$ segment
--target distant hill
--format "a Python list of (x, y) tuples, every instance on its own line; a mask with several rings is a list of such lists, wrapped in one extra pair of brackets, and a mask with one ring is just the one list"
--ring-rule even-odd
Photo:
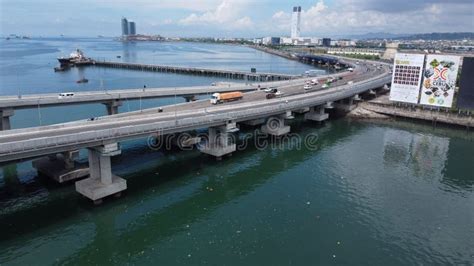
[(356, 39), (360, 40), (377, 39), (394, 39), (402, 37), (408, 36), (408, 34), (397, 34), (381, 32), (376, 32), (378, 33), (369, 33), (357, 35), (353, 35), (345, 36), (345, 38)]
[(467, 32), (445, 33), (431, 33), (409, 34), (397, 34), (389, 33), (380, 32), (376, 33), (370, 33), (358, 35), (339, 36), (346, 38), (362, 40), (376, 39), (409, 40), (449, 40), (470, 39), (474, 39), (474, 32)]
[(418, 39), (427, 40), (451, 40), (470, 39), (474, 39), (474, 33), (472, 32), (459, 32), (455, 33), (436, 33), (416, 34), (405, 36), (398, 39), (407, 40), (420, 40)]

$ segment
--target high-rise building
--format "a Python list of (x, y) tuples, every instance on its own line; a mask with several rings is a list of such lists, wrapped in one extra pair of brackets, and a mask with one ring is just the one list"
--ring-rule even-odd
[(122, 36), (126, 36), (129, 35), (129, 25), (128, 21), (124, 16), (121, 21)]
[(134, 21), (129, 21), (128, 23), (129, 27), (128, 31), (129, 35), (136, 35), (136, 25)]
[(322, 45), (326, 47), (332, 46), (331, 45), (331, 38), (323, 38), (322, 41)]
[(300, 36), (300, 32), (301, 14), (301, 6), (296, 6), (292, 8), (294, 9), (293, 10), (291, 24), (291, 37), (292, 39), (301, 37)]

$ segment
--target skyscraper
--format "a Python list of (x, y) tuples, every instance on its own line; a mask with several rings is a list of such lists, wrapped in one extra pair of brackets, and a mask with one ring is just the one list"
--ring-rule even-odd
[(129, 35), (136, 35), (136, 25), (134, 21), (129, 21), (128, 23), (129, 27), (128, 31)]
[(294, 9), (293, 10), (291, 24), (291, 39), (300, 37), (300, 31), (301, 13), (301, 6), (296, 6), (292, 8)]
[(124, 16), (121, 21), (122, 36), (126, 36), (129, 35), (129, 28), (128, 21)]

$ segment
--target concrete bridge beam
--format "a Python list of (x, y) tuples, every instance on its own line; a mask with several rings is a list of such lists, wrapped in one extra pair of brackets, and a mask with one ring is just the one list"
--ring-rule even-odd
[(119, 113), (118, 108), (124, 103), (120, 100), (115, 100), (113, 101), (104, 103), (105, 106), (106, 104), (106, 107), (108, 115), (112, 115), (117, 114)]
[(6, 130), (10, 130), (11, 128), (10, 117), (14, 115), (14, 110), (10, 108), (8, 109), (0, 109), (0, 131)]
[(261, 118), (257, 119), (250, 120), (243, 122), (243, 124), (250, 126), (255, 126), (260, 125), (265, 123), (265, 118)]
[(324, 112), (326, 111), (325, 110), (324, 106), (316, 106), (318, 107), (314, 107), (310, 108), (310, 111), (304, 115), (305, 120), (309, 120), (314, 121), (321, 122), (328, 119), (329, 118), (329, 114)]
[(212, 127), (208, 129), (208, 142), (199, 150), (203, 153), (208, 154), (214, 156), (217, 160), (221, 160), (224, 155), (231, 155), (236, 149), (236, 143), (230, 143), (229, 138), (229, 130), (227, 125), (223, 126), (217, 127)]
[(266, 123), (265, 124), (261, 126), (261, 131), (266, 134), (276, 136), (281, 136), (286, 134), (290, 132), (290, 126), (286, 126), (285, 123), (285, 117), (283, 116), (275, 116), (268, 118)]
[(113, 174), (111, 168), (111, 156), (120, 154), (120, 150), (117, 143), (113, 144), (109, 144), (97, 147), (88, 148), (88, 157), (89, 161), (90, 177), (75, 183), (76, 191), (95, 202), (93, 204), (100, 204), (103, 198), (112, 195), (120, 196), (121, 191), (126, 190), (127, 186), (126, 180), (114, 175)]

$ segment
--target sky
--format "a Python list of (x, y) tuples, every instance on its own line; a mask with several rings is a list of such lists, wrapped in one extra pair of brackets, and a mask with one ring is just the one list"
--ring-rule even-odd
[(158, 34), (169, 37), (247, 37), (286, 36), (290, 35), (290, 25), (292, 6), (302, 6), (301, 36), (325, 37), (351, 35), (380, 32), (400, 34), (413, 33), (448, 32), (472, 32), (474, 28), (474, 0), (297, 0), (128, 0), (0, 0), (0, 35), (17, 34), (33, 36), (57, 36), (61, 34), (68, 36), (117, 36), (121, 35), (120, 20), (124, 16), (136, 22), (138, 34)]

